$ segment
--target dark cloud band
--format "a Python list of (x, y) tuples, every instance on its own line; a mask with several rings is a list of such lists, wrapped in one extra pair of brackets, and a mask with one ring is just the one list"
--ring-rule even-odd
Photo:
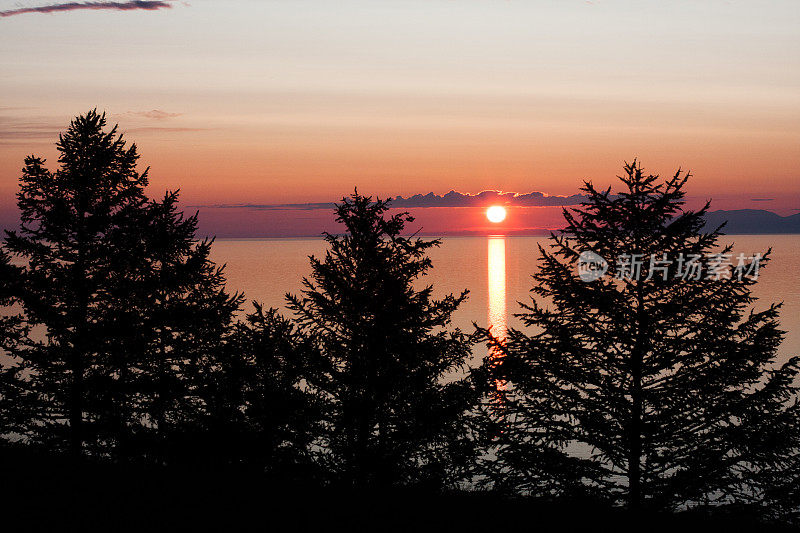
[(7, 17), (30, 13), (49, 13), (78, 10), (118, 10), (122, 11), (141, 10), (151, 10), (168, 9), (172, 7), (169, 2), (163, 1), (133, 0), (124, 2), (116, 2), (112, 1), (106, 2), (99, 1), (95, 2), (69, 2), (36, 7), (29, 7), (0, 11), (0, 17)]
[[(433, 193), (424, 194), (418, 194), (408, 197), (398, 196), (394, 198), (390, 206), (400, 208), (423, 207), (482, 207), (493, 204), (534, 207), (539, 206), (567, 206), (580, 204), (587, 198), (583, 195), (577, 194), (566, 196), (549, 196), (539, 192), (524, 193), (506, 192), (490, 190), (481, 192), (477, 194), (461, 193), (453, 190), (443, 195), (437, 195)], [(205, 207), (228, 208), (275, 209), (329, 209), (333, 207), (334, 202), (322, 202), (318, 203), (288, 204), (244, 204), (203, 206)]]

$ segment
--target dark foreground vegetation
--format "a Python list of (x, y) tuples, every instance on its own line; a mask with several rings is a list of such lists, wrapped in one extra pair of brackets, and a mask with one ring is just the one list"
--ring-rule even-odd
[(19, 531), (159, 531), (165, 530), (234, 531), (328, 531), (339, 526), (350, 531), (643, 531), (679, 531), (683, 530), (720, 531), (795, 531), (792, 526), (772, 522), (766, 525), (761, 516), (737, 507), (705, 507), (677, 513), (653, 510), (634, 515), (619, 507), (595, 500), (565, 498), (555, 501), (499, 493), (491, 490), (429, 491), (397, 487), (374, 491), (334, 488), (311, 484), (284, 484), (254, 470), (208, 468), (202, 465), (183, 467), (130, 464), (87, 459), (78, 464), (64, 457), (25, 448), (2, 448), (0, 467), (3, 477), (4, 525)]
[[(683, 210), (685, 173), (665, 180), (644, 174), (638, 163), (626, 165), (620, 192), (598, 191), (586, 183), (587, 203), (565, 213), (566, 225), (542, 251), (533, 289), (548, 305), (532, 302), (521, 309), (527, 328), (497, 339), (488, 328), (462, 333), (449, 320), (468, 292), (436, 299), (430, 286), (420, 286), (432, 264), (426, 252), (440, 242), (403, 236), (408, 214), (389, 215), (387, 202), (354, 194), (335, 209), (344, 234), (327, 236), (326, 256), (310, 258), (312, 270), (301, 294), (287, 296), (288, 317), (257, 304), (241, 319), (244, 296), (227, 292), (223, 270), (208, 259), (213, 241), (196, 239), (196, 217), (181, 214), (176, 191), (154, 200), (144, 194), (148, 174), (137, 170), (138, 155), (95, 111), (76, 118), (59, 140), (59, 169), (51, 172), (37, 156), (26, 158), (18, 199), (21, 227), (7, 234), (0, 258), (0, 299), (6, 305), (0, 328), (4, 360), (0, 376), (1, 472), (7, 512), (39, 525), (125, 529), (189, 526), (231, 528), (250, 520), (265, 528), (290, 519), (299, 530), (345, 523), (356, 529), (615, 528), (779, 526), (797, 521), (799, 505), (797, 358), (779, 365), (775, 355), (781, 340), (777, 304), (752, 312), (753, 263), (769, 257), (720, 266), (717, 231), (704, 232), (704, 212)], [(590, 281), (578, 269), (587, 251), (607, 260), (608, 274)], [(492, 350), (482, 364), (471, 364), (473, 346), (484, 341)], [(616, 257), (644, 257), (635, 275)], [(691, 256), (692, 276), (684, 275)]]

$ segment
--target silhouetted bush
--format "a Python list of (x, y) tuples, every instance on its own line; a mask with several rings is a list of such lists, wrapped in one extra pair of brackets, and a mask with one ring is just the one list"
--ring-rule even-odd
[(220, 404), (230, 406), (228, 422), (220, 437), (229, 443), (231, 459), (243, 466), (268, 474), (272, 480), (310, 485), (321, 482), (319, 469), (312, 459), (311, 446), (313, 440), (320, 432), (320, 400), (305, 388), (305, 376), (320, 354), (312, 339), (300, 333), (291, 321), (279, 315), (276, 309), (265, 309), (254, 301), (255, 311), (247, 316), (246, 321), (237, 323), (228, 348), (228, 361), (220, 370)]

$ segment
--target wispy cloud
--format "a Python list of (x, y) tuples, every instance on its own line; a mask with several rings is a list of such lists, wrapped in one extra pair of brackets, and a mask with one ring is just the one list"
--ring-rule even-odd
[(168, 9), (172, 7), (170, 3), (166, 1), (132, 0), (130, 1), (101, 1), (79, 2), (67, 2), (35, 7), (22, 7), (10, 10), (0, 11), (0, 17), (7, 17), (31, 13), (50, 13), (79, 10), (117, 10), (121, 11), (144, 10), (151, 10)]
[(140, 117), (144, 118), (156, 120), (165, 120), (170, 118), (174, 118), (178, 117), (182, 115), (182, 113), (177, 113), (167, 112), (162, 110), (156, 109), (145, 111), (129, 111), (121, 115)]
[[(65, 130), (69, 122), (68, 118), (64, 117), (33, 115), (24, 115), (18, 112), (25, 108), (0, 107), (0, 145), (15, 145), (28, 143), (55, 142), (58, 138), (59, 133)], [(180, 116), (180, 113), (169, 113), (157, 110), (140, 112), (147, 116), (148, 121), (140, 121), (138, 125), (122, 128), (125, 133), (175, 133), (204, 131), (209, 128), (171, 126), (167, 119)], [(130, 114), (139, 115), (139, 112)], [(122, 114), (127, 115), (131, 112)]]
[(145, 126), (147, 127), (129, 128), (125, 129), (125, 132), (185, 132), (189, 132), (206, 131), (210, 128), (179, 127), (169, 127), (149, 126)]
[[(29, 117), (17, 117), (0, 114), (0, 144), (17, 144), (25, 142), (29, 142), (56, 139), (60, 130), (63, 129), (63, 124), (52, 117), (33, 116)], [(0, 113), (9, 110), (9, 107), (5, 109), (0, 109)]]

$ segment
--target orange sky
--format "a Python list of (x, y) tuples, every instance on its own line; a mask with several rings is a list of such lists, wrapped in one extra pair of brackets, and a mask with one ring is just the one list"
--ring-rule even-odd
[[(625, 159), (639, 157), (650, 171), (666, 174), (683, 165), (696, 174), (688, 192), (699, 199), (713, 197), (720, 208), (753, 207), (789, 214), (800, 207), (800, 7), (795, 1), (755, 2), (472, 1), (326, 2), (213, 2), (201, 0), (153, 11), (75, 11), (0, 17), (0, 209), (10, 212), (24, 155), (34, 152), (55, 159), (52, 143), (71, 117), (97, 105), (140, 146), (144, 163), (152, 166), (152, 193), (180, 186), (186, 205), (247, 202), (274, 203), (334, 200), (358, 187), (361, 192), (385, 195), (493, 189), (566, 195), (576, 193), (582, 179), (609, 184)], [(17, 2), (0, 0), (0, 11), (15, 8)], [(768, 202), (752, 202), (751, 198), (775, 198)]]

